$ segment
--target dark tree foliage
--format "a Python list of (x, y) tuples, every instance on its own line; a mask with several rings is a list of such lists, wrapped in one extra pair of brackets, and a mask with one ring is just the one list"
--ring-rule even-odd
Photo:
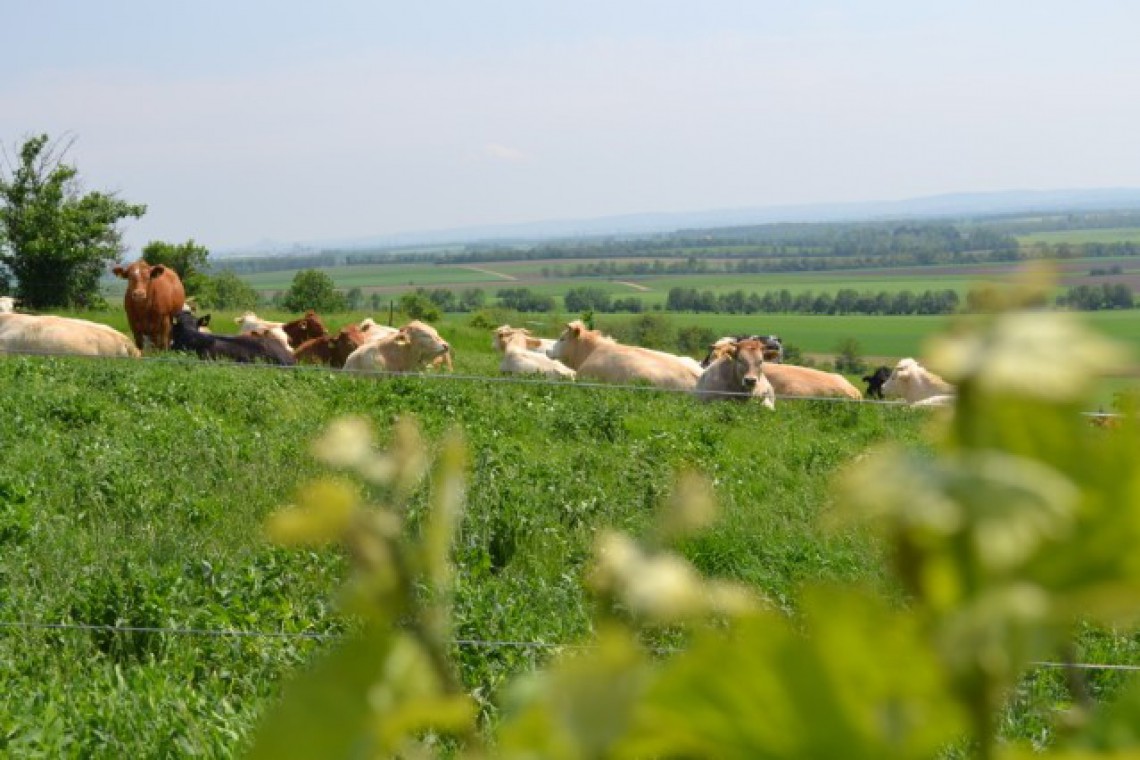
[(209, 250), (203, 246), (198, 245), (191, 239), (181, 244), (175, 244), (162, 241), (152, 241), (143, 247), (141, 257), (151, 265), (165, 265), (175, 270), (182, 282), (187, 295), (198, 295), (207, 285), (207, 277)]
[(25, 140), (20, 148), (18, 161), (0, 167), (0, 280), (13, 280), (17, 294), (29, 309), (71, 305), (90, 306), (100, 302), (99, 281), (111, 263), (119, 259), (125, 249), (117, 225), (123, 218), (143, 216), (146, 205), (126, 203), (110, 193), (80, 191), (77, 168), (63, 162), (71, 143), (50, 143), (47, 134)]
[(497, 291), (496, 295), (499, 299), (501, 307), (521, 312), (551, 312), (555, 310), (555, 299), (551, 296), (544, 296), (537, 294), (526, 288), (505, 288)]
[(325, 313), (345, 312), (346, 306), (344, 295), (335, 289), (333, 280), (327, 273), (314, 269), (298, 271), (294, 277), (289, 290), (285, 293), (281, 300), (282, 307), (291, 311), (300, 312), (310, 309)]

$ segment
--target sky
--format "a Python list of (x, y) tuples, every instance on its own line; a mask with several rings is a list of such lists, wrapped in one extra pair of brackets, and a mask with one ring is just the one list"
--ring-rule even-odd
[(1139, 5), (1131, 0), (965, 0), (826, 2), (782, 0), (426, 0), (422, 2), (209, 0), (175, 4), (141, 0), (38, 0), (6, 4), (0, 40), (0, 140), (8, 154), (33, 133), (75, 139), (68, 156), (89, 190), (111, 191), (149, 208), (142, 219), (123, 222), (124, 238), (136, 253), (148, 240), (195, 241), (217, 251), (277, 241), (304, 244), (407, 232), (640, 213), (902, 199), (943, 193), (1140, 186)]

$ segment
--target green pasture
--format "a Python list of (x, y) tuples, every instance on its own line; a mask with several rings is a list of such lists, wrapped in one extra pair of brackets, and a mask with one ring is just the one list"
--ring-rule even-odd
[[(433, 264), (393, 265), (354, 265), (330, 268), (324, 270), (334, 281), (336, 287), (346, 289), (357, 287), (364, 289), (375, 288), (407, 287), (413, 290), (417, 287), (439, 287), (447, 285), (461, 285), (497, 279), (492, 276), (456, 266), (437, 266)], [(279, 271), (243, 275), (242, 279), (258, 290), (287, 290), (298, 270)]]
[[(809, 580), (857, 581), (883, 588), (883, 566), (872, 541), (858, 532), (828, 533), (816, 521), (829, 502), (828, 476), (845, 462), (879, 440), (915, 441), (928, 415), (904, 408), (815, 402), (787, 403), (771, 414), (757, 405), (703, 405), (684, 395), (557, 385), (503, 384), (439, 376), (392, 378), (358, 377), (325, 370), (289, 371), (197, 362), (0, 357), (0, 412), (12, 423), (0, 429), (0, 570), (6, 590), (0, 621), (192, 630), (338, 634), (352, 625), (334, 606), (344, 558), (335, 550), (286, 551), (266, 545), (261, 526), (266, 514), (289, 502), (298, 486), (325, 472), (309, 453), (309, 443), (329, 421), (345, 414), (369, 418), (383, 442), (396, 415), (415, 415), (433, 448), (448, 428), (460, 428), (469, 444), (469, 502), (454, 555), (459, 577), (455, 637), (488, 641), (575, 642), (588, 634), (589, 606), (582, 581), (596, 531), (611, 525), (640, 535), (648, 529), (677, 469), (691, 466), (716, 478), (724, 518), (714, 531), (689, 543), (684, 551), (705, 573), (745, 581), (786, 609), (795, 608), (798, 585)], [(16, 757), (231, 757), (241, 752), (255, 722), (289, 673), (331, 644), (312, 639), (0, 627), (0, 754)], [(534, 649), (457, 647), (464, 683), (480, 695), (486, 720), (496, 719), (500, 683), (547, 655)], [(412, 503), (412, 529), (426, 499), (426, 484)]]
[(1038, 242), (1047, 243), (1053, 245), (1064, 243), (1072, 244), (1095, 243), (1140, 242), (1140, 227), (1123, 227), (1117, 228), (1062, 230), (1039, 232), (1016, 236), (1021, 245), (1030, 245)]
[[(317, 368), (244, 367), (165, 355), (139, 361), (0, 356), (0, 412), (10, 423), (0, 427), (0, 575), (6, 587), (0, 622), (338, 635), (355, 624), (335, 607), (345, 560), (337, 550), (280, 550), (264, 542), (264, 516), (292, 500), (299, 486), (327, 472), (310, 453), (309, 444), (330, 420), (349, 414), (369, 419), (383, 444), (396, 416), (415, 415), (433, 449), (448, 429), (459, 428), (469, 445), (469, 498), (454, 554), (458, 575), (456, 639), (561, 643), (579, 641), (589, 634), (590, 604), (582, 583), (596, 533), (607, 526), (645, 535), (677, 469), (693, 468), (713, 478), (724, 517), (712, 531), (683, 545), (683, 552), (705, 574), (745, 582), (785, 611), (795, 611), (801, 584), (813, 581), (853, 582), (902, 598), (888, 582), (877, 544), (862, 532), (824, 530), (832, 474), (873, 445), (890, 441), (922, 446), (931, 412), (902, 406), (781, 400), (773, 413), (754, 405), (698, 403), (685, 394), (528, 382), (495, 382), (499, 357), (491, 351), (489, 330), (469, 326), (470, 315), (451, 315), (438, 326), (456, 350), (456, 373), (374, 378)], [(244, 748), (253, 726), (289, 674), (332, 644), (303, 638), (0, 627), (0, 756), (93, 757), (232, 757)], [(726, 332), (777, 332), (806, 350), (850, 334), (894, 355), (946, 324), (933, 318), (790, 318), (738, 325), (713, 316), (680, 315), (677, 324), (696, 320)], [(497, 720), (503, 682), (547, 657), (541, 649), (455, 646), (464, 684), (477, 695), (485, 722)], [(1035, 736), (1064, 694), (1062, 674), (1035, 671), (1002, 726), (1009, 736)], [(1089, 631), (1082, 644), (1099, 662), (1137, 662), (1140, 652), (1129, 635)], [(553, 337), (561, 318), (511, 314), (510, 319)], [(412, 501), (409, 530), (415, 531), (428, 494), (425, 484)], [(1108, 333), (1130, 332), (1122, 315), (1105, 315)], [(120, 311), (81, 315), (126, 328)], [(675, 632), (661, 632), (650, 644), (681, 644)], [(365, 315), (327, 315), (330, 329)], [(232, 314), (215, 314), (218, 330), (232, 324)], [(1106, 689), (1114, 676), (1093, 674), (1094, 684)], [(893, 339), (872, 337), (892, 327), (901, 330)]]

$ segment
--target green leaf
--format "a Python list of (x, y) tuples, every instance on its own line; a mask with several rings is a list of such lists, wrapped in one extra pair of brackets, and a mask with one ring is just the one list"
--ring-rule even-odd
[(637, 712), (634, 736), (622, 747), (629, 756), (672, 756), (722, 758), (914, 758), (935, 756), (962, 726), (961, 718), (915, 619), (908, 614), (888, 611), (881, 602), (858, 594), (816, 590), (806, 595), (808, 633), (800, 636), (784, 619), (769, 613), (746, 619), (726, 634), (707, 632), (691, 649), (667, 664)]
[(387, 633), (373, 628), (366, 635), (343, 642), (328, 656), (286, 686), (281, 702), (271, 710), (258, 728), (250, 755), (251, 760), (328, 760), (371, 757), (375, 744), (374, 730), (375, 716), (369, 701), (369, 692), (381, 677), (392, 643)]

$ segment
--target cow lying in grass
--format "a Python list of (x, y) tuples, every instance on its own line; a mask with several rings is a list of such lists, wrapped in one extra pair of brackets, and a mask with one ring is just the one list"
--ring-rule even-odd
[(85, 320), (46, 315), (40, 316), (15, 313), (1, 313), (0, 318), (0, 353), (62, 354), (71, 355), (122, 357), (137, 357), (141, 354), (131, 339), (109, 326)]
[[(841, 375), (801, 366), (771, 362), (766, 360), (763, 367), (764, 374), (770, 383), (777, 397), (842, 397), (858, 400), (862, 399), (862, 393)], [(722, 339), (712, 345), (710, 353), (714, 361), (736, 344)], [(766, 346), (765, 351), (771, 350)]]
[[(357, 325), (364, 338), (364, 343), (370, 343), (394, 335), (399, 332), (399, 328), (378, 324), (371, 318), (366, 318)], [(453, 371), (452, 355), (450, 351), (435, 358), (429, 366), (433, 368), (445, 367), (449, 371)]]
[(784, 350), (781, 339), (775, 335), (760, 336), (755, 334), (748, 336), (726, 336), (719, 339), (711, 345), (706, 356), (700, 363), (702, 368), (708, 367), (720, 355), (719, 348), (745, 340), (755, 340), (760, 341), (763, 347), (764, 361), (779, 363), (784, 360)]
[(262, 332), (256, 332), (235, 336), (220, 336), (198, 331), (198, 321), (190, 311), (181, 311), (174, 317), (172, 334), (174, 350), (195, 352), (200, 359), (229, 359), (240, 363), (263, 362), (290, 367), (296, 363), (292, 353), (280, 344), (279, 340)]
[(450, 355), (451, 346), (440, 337), (437, 331), (431, 326), (419, 321), (412, 321), (398, 330), (395, 334), (362, 345), (349, 355), (344, 366), (345, 370), (368, 372), (409, 372), (423, 369), (431, 365), (437, 360)]
[(291, 351), (293, 347), (290, 342), (289, 337), (283, 329), (285, 323), (261, 319), (253, 311), (247, 311), (233, 320), (239, 327), (239, 335), (248, 335), (255, 332), (265, 333), (277, 341), (287, 350)]
[(307, 340), (294, 350), (294, 355), (298, 363), (309, 364), (323, 364), (336, 368), (343, 368), (348, 357), (358, 348), (366, 343), (364, 334), (354, 323), (344, 327), (334, 336), (326, 336)]
[(308, 309), (302, 317), (282, 324), (281, 329), (286, 334), (290, 347), (295, 350), (307, 340), (328, 336), (328, 331), (319, 316), (314, 310)]
[(757, 397), (766, 408), (775, 409), (774, 391), (764, 372), (764, 344), (758, 340), (748, 339), (723, 347), (718, 356), (704, 371), (698, 381), (694, 392), (697, 398), (703, 401), (735, 399), (742, 401)]
[(513, 328), (508, 325), (501, 325), (494, 333), (491, 347), (504, 355), (499, 367), (503, 374), (529, 375), (538, 374), (553, 379), (565, 378), (574, 379), (576, 372), (560, 362), (530, 348), (532, 338), (525, 328)]
[(597, 330), (589, 330), (580, 320), (569, 323), (555, 344), (548, 352), (549, 357), (560, 361), (577, 372), (579, 380), (586, 378), (614, 383), (646, 382), (658, 387), (683, 390), (693, 390), (701, 373), (694, 359), (686, 361), (677, 356), (636, 346), (623, 345)]
[(888, 378), (882, 385), (882, 391), (887, 397), (902, 398), (912, 405), (944, 405), (952, 402), (955, 390), (953, 386), (934, 373), (923, 367), (914, 358), (904, 358), (898, 362)]

